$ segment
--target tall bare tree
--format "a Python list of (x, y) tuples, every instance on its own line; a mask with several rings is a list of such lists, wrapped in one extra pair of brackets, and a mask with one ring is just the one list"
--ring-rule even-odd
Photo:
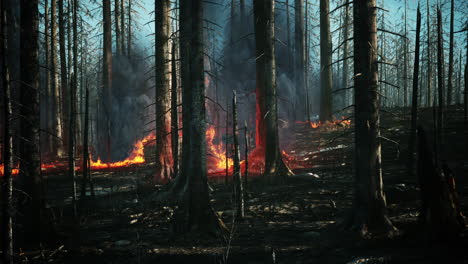
[(354, 27), (354, 45), (355, 125), (355, 195), (352, 225), (363, 234), (369, 233), (391, 232), (396, 230), (387, 216), (386, 203), (383, 187), (381, 160), (380, 124), (378, 82), (377, 31), (376, 15), (377, 11), (376, 0), (354, 1), (353, 7)]
[(332, 65), (332, 43), (330, 29), (329, 4), (329, 0), (320, 0), (320, 88), (321, 92), (320, 109), (320, 119), (322, 122), (332, 120)]
[[(444, 73), (445, 69), (444, 64), (443, 38), (442, 14), (441, 10), (439, 5), (437, 8), (437, 68), (438, 90), (438, 101), (437, 124), (437, 136), (438, 144), (435, 144), (440, 147), (442, 143), (443, 124), (444, 108), (444, 94), (445, 88)], [(438, 159), (438, 154), (436, 151), (436, 159)]]
[(156, 38), (155, 42), (156, 46), (155, 54), (156, 58), (156, 69), (155, 73), (156, 79), (156, 138), (158, 139), (156, 142), (156, 179), (167, 180), (172, 176), (173, 172), (172, 141), (171, 136), (171, 96), (170, 89), (171, 74), (170, 51), (170, 21), (169, 16), (170, 4), (170, 0), (155, 0), (155, 11), (156, 17), (155, 22)]
[(103, 62), (103, 77), (104, 101), (105, 101), (104, 105), (106, 121), (105, 130), (106, 150), (107, 157), (105, 157), (107, 161), (110, 161), (111, 145), (111, 124), (112, 94), (111, 90), (112, 88), (112, 37), (111, 14), (111, 7), (110, 0), (103, 0), (103, 28), (104, 36), (103, 43), (104, 47)]
[(114, 0), (114, 22), (115, 26), (116, 44), (116, 52), (117, 54), (121, 54), (121, 39), (120, 20), (120, 7), (119, 0)]
[(275, 39), (274, 8), (275, 4), (274, 0), (254, 0), (254, 25), (256, 48), (256, 97), (257, 103), (256, 122), (256, 145), (264, 152), (265, 162), (265, 173), (271, 181), (277, 181), (292, 173), (287, 167), (282, 159), (279, 146), (278, 125), (277, 91), (276, 80)]
[(183, 186), (178, 209), (174, 214), (174, 228), (176, 232), (200, 231), (210, 233), (219, 234), (224, 225), (211, 208), (207, 180), (206, 153), (206, 141), (205, 137), (206, 123), (204, 69), (203, 56), (204, 58), (203, 37), (203, 0), (180, 1), (180, 25), (181, 65), (183, 96), (183, 152), (180, 175), (176, 178), (176, 182), (180, 182)]
[(61, 93), (61, 103), (60, 107), (63, 118), (64, 117), (69, 115), (68, 110), (69, 100), (68, 95), (69, 97), (68, 90), (68, 81), (67, 60), (66, 53), (67, 49), (66, 44), (66, 28), (64, 18), (65, 18), (64, 7), (64, 0), (58, 0), (59, 15), (58, 19), (59, 27), (59, 43), (60, 61)]
[(9, 10), (7, 1), (3, 0), (0, 3), (0, 38), (0, 51), (2, 67), (2, 71), (3, 109), (4, 118), (3, 129), (3, 149), (4, 176), (0, 179), (2, 199), (1, 203), (2, 217), (1, 235), (2, 243), (2, 263), (9, 264), (14, 264), (13, 239), (13, 216), (14, 212), (13, 195), (13, 179), (12, 175), (13, 157), (13, 149), (12, 126), (11, 122), (12, 118), (11, 91), (10, 84), (10, 78), (9, 67), (6, 54), (8, 54), (8, 32)]
[[(304, 20), (304, 0), (295, 0), (295, 26), (294, 57), (294, 76), (296, 93), (295, 112), (296, 118), (302, 119), (305, 114), (305, 108), (303, 108), (305, 105), (304, 97), (305, 85), (305, 43)], [(269, 3), (269, 0), (265, 1)]]
[(449, 53), (449, 57), (447, 87), (446, 102), (447, 106), (452, 105), (453, 83), (454, 59), (454, 6), (454, 0), (451, 0), (450, 13), (450, 33)]
[(427, 18), (426, 16), (427, 28), (427, 48), (428, 52), (427, 61), (427, 73), (426, 71), (427, 77), (427, 101), (426, 103), (428, 107), (432, 104), (432, 58), (430, 34), (431, 34), (430, 17), (430, 7), (429, 0), (427, 0), (426, 4), (427, 6)]

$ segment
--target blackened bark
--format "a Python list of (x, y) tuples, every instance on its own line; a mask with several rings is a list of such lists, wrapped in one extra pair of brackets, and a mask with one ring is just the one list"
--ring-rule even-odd
[(127, 16), (128, 16), (127, 35), (127, 57), (131, 62), (132, 56), (132, 52), (131, 54), (132, 46), (132, 1), (134, 0), (128, 0)]
[(77, 204), (76, 206), (77, 197), (76, 176), (75, 165), (76, 131), (77, 117), (76, 119), (77, 110), (76, 112), (77, 100), (78, 74), (78, 37), (77, 26), (78, 22), (77, 15), (78, 5), (78, 1), (74, 0), (73, 7), (73, 67), (72, 84), (70, 87), (70, 105), (69, 128), (69, 147), (68, 145), (69, 167), (70, 178), (72, 181), (72, 185), (73, 195), (72, 199), (74, 210), (75, 217), (77, 214)]
[[(294, 69), (294, 76), (296, 93), (295, 112), (295, 116), (300, 119), (304, 118), (305, 112), (305, 101), (304, 99), (305, 93), (302, 92), (305, 91), (305, 50), (304, 14), (304, 6), (303, 4), (304, 0), (295, 0), (295, 30)], [(269, 12), (266, 9), (265, 12)]]
[[(344, 59), (348, 57), (348, 41), (347, 41), (349, 34), (349, 26), (348, 28), (349, 20), (349, 0), (346, 0), (345, 13), (343, 32), (343, 40), (345, 41), (343, 45), (343, 56), (342, 77), (342, 88), (347, 88), (348, 86), (348, 68), (349, 68), (347, 59)], [(349, 101), (348, 96), (349, 93), (346, 89), (344, 92), (344, 98), (345, 106), (347, 106)]]
[(233, 124), (232, 128), (233, 130), (234, 160), (233, 176), (234, 180), (234, 192), (237, 212), (236, 215), (237, 218), (240, 219), (244, 218), (244, 194), (242, 180), (241, 176), (240, 157), (239, 136), (237, 122), (237, 100), (235, 92), (233, 98)]
[(332, 65), (332, 43), (330, 29), (329, 4), (329, 0), (320, 0), (320, 85), (321, 89), (320, 114), (320, 120), (323, 122), (332, 120)]
[(89, 119), (89, 90), (87, 86), (86, 88), (85, 103), (84, 121), (83, 142), (83, 156), (82, 171), (83, 175), (80, 200), (82, 200), (86, 195), (86, 184), (89, 180), (88, 179), (88, 170), (89, 156), (88, 147)]
[(224, 225), (211, 207), (207, 180), (205, 127), (206, 123), (205, 98), (204, 67), (203, 42), (203, 0), (194, 0), (192, 1), (181, 1), (180, 6), (180, 18), (181, 64), (183, 95), (183, 154), (181, 166), (181, 174), (176, 181), (183, 181), (184, 186), (179, 206), (174, 215), (174, 232), (180, 232), (199, 231), (218, 235)]
[(428, 52), (427, 61), (427, 100), (426, 105), (427, 103), (427, 107), (430, 107), (432, 103), (432, 74), (432, 52), (430, 36), (431, 29), (430, 24), (430, 9), (429, 0), (427, 0), (427, 15), (426, 19), (427, 23), (427, 48)]
[(386, 202), (383, 190), (383, 186), (381, 162), (381, 149), (379, 123), (380, 123), (379, 110), (378, 81), (377, 44), (376, 0), (367, 0), (365, 1), (357, 1), (353, 2), (354, 18), (354, 46), (355, 126), (355, 194), (352, 226), (360, 231), (363, 236), (369, 233), (388, 233), (396, 230), (387, 216), (386, 207)]
[(408, 58), (407, 60), (408, 55), (408, 51), (407, 30), (407, 0), (404, 0), (404, 32), (403, 45), (404, 43), (403, 66), (403, 106), (406, 107), (408, 106), (408, 87), (407, 89), (408, 83)]
[(106, 125), (105, 126), (104, 137), (106, 141), (106, 152), (105, 161), (110, 162), (111, 144), (111, 124), (112, 94), (111, 90), (112, 88), (112, 34), (111, 17), (111, 13), (110, 0), (103, 0), (103, 19), (104, 43), (103, 74), (104, 102), (104, 112)]
[(125, 50), (125, 42), (126, 38), (125, 29), (125, 10), (124, 6), (125, 0), (120, 0), (120, 20), (121, 42), (120, 47), (121, 45), (121, 54), (124, 55), (126, 54)]
[(245, 163), (244, 178), (244, 187), (248, 186), (247, 185), (248, 179), (248, 168), (249, 164), (248, 159), (249, 145), (248, 138), (247, 121), (245, 121), (244, 130), (244, 136), (245, 152), (245, 156), (244, 154), (245, 159)]
[(409, 153), (408, 164), (408, 168), (410, 173), (412, 174), (414, 166), (413, 167), (414, 159), (414, 153), (416, 141), (416, 128), (418, 116), (418, 91), (419, 69), (420, 35), (421, 20), (421, 16), (420, 9), (418, 3), (417, 14), (416, 36), (415, 51), (415, 58), (413, 70), (413, 84), (412, 99), (411, 122), (410, 139), (408, 144), (409, 148), (408, 155)]
[[(466, 59), (464, 73), (464, 119), (466, 123), (468, 120), (468, 79), (468, 45), (466, 45), (466, 55), (465, 57)], [(468, 41), (468, 32), (467, 34), (467, 43)]]
[(115, 26), (116, 42), (116, 52), (117, 54), (121, 54), (121, 43), (120, 20), (120, 7), (119, 0), (114, 0), (114, 22)]
[[(45, 39), (45, 58), (46, 70), (45, 93), (44, 99), (45, 107), (45, 112), (46, 110), (45, 116), (46, 120), (45, 121), (47, 130), (53, 131), (53, 107), (52, 109), (53, 94), (51, 90), (51, 85), (50, 81), (51, 77), (51, 72), (49, 67), (50, 65), (50, 40), (51, 40), (49, 32), (50, 26), (49, 20), (50, 16), (49, 9), (49, 1), (45, 0), (44, 7), (44, 17), (45, 21), (44, 25)], [(46, 144), (48, 153), (52, 153), (54, 149), (54, 144), (56, 140), (53, 136), (51, 132), (46, 135)]]
[(156, 69), (155, 73), (156, 79), (156, 139), (156, 180), (169, 180), (173, 173), (173, 164), (171, 134), (171, 95), (170, 90), (171, 68), (169, 54), (170, 56), (170, 41), (169, 37), (170, 33), (170, 21), (169, 16), (170, 4), (170, 0), (155, 0), (155, 12), (156, 48), (155, 52), (156, 60)]
[(3, 129), (3, 152), (4, 174), (0, 181), (1, 185), (2, 200), (1, 204), (2, 206), (1, 237), (2, 241), (2, 263), (9, 264), (13, 264), (14, 253), (13, 250), (13, 216), (14, 212), (13, 195), (13, 179), (12, 175), (13, 157), (13, 150), (12, 127), (11, 123), (12, 117), (12, 113), (10, 79), (9, 67), (6, 54), (8, 54), (8, 33), (9, 9), (7, 6), (7, 1), (0, 1), (0, 14), (1, 18), (0, 29), (0, 47), (2, 67), (3, 109), (4, 118)]
[(442, 141), (443, 135), (442, 137), (443, 130), (444, 124), (443, 126), (444, 106), (444, 93), (445, 89), (444, 82), (445, 84), (444, 77), (444, 62), (443, 41), (442, 16), (440, 6), (438, 6), (437, 11), (437, 35), (438, 33), (437, 40), (437, 68), (438, 74), (437, 72), (438, 84), (438, 101), (437, 124), (437, 132), (438, 150), (435, 154), (438, 160), (441, 149)]
[(64, 10), (64, 0), (58, 0), (59, 14), (59, 38), (60, 60), (61, 66), (60, 64), (61, 82), (61, 95), (62, 93), (61, 102), (61, 111), (64, 117), (69, 115), (68, 110), (69, 101), (68, 100), (68, 84), (69, 80), (68, 79), (66, 50), (67, 50), (65, 43), (66, 43), (66, 29), (64, 19), (65, 15)]
[(22, 161), (18, 178), (19, 189), (25, 194), (18, 198), (20, 206), (18, 215), (19, 221), (23, 228), (20, 230), (21, 234), (17, 236), (20, 241), (17, 243), (23, 245), (27, 242), (38, 246), (43, 239), (43, 235), (46, 231), (43, 225), (44, 221), (42, 212), (44, 203), (42, 189), (42, 176), (40, 166), (40, 138), (39, 134), (40, 126), (39, 117), (39, 67), (38, 52), (39, 12), (38, 10), (39, 0), (21, 0), (21, 52), (20, 61), (21, 65), (20, 106), (20, 126), (21, 146), (19, 149), (19, 156)]
[(450, 38), (449, 49), (449, 58), (448, 73), (446, 102), (447, 107), (448, 106), (452, 104), (453, 82), (453, 69), (454, 46), (454, 0), (451, 0), (450, 17), (450, 33), (449, 40)]
[(174, 41), (172, 44), (172, 50), (171, 73), (171, 127), (172, 143), (173, 169), (173, 173), (172, 177), (174, 178), (178, 175), (179, 167), (179, 129), (178, 106), (178, 88), (176, 56), (176, 51), (178, 48), (178, 42)]
[(269, 176), (269, 181), (277, 181), (292, 173), (287, 167), (282, 159), (279, 147), (278, 124), (277, 96), (276, 77), (275, 46), (274, 0), (254, 0), (254, 23), (256, 47), (256, 110), (256, 141), (257, 147), (263, 151), (265, 159), (265, 175)]

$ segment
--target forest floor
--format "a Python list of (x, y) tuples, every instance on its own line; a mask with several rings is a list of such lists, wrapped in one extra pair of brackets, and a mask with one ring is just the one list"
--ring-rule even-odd
[[(400, 230), (399, 234), (391, 238), (376, 237), (364, 239), (354, 232), (343, 229), (342, 223), (350, 214), (353, 199), (352, 148), (353, 137), (342, 128), (332, 131), (302, 127), (296, 127), (296, 142), (287, 149), (300, 148), (304, 159), (313, 161), (314, 167), (298, 171), (282, 185), (267, 185), (261, 178), (249, 179), (246, 189), (246, 215), (244, 221), (233, 221), (232, 187), (219, 181), (210, 181), (213, 208), (220, 216), (230, 230), (230, 236), (222, 238), (193, 234), (178, 236), (172, 235), (170, 219), (174, 209), (172, 205), (152, 203), (148, 198), (157, 191), (144, 180), (151, 174), (151, 168), (141, 168), (136, 171), (125, 171), (92, 173), (96, 189), (96, 199), (86, 202), (82, 214), (79, 231), (72, 232), (69, 201), (69, 182), (64, 175), (51, 175), (47, 177), (47, 188), (52, 212), (61, 238), (60, 243), (40, 254), (24, 254), (23, 260), (28, 258), (30, 262), (69, 263), (268, 263), (274, 251), (277, 263), (422, 263), (468, 263), (468, 238), (466, 231), (458, 241), (431, 243), (417, 221), (420, 203), (416, 177), (407, 172), (406, 166), (409, 123), (400, 110), (392, 109), (392, 113), (382, 112), (382, 135), (390, 140), (383, 141), (383, 175), (389, 214), (394, 225)], [(457, 187), (464, 215), (468, 215), (468, 130), (459, 108), (451, 108), (446, 116), (446, 159), (456, 175)], [(422, 109), (422, 120), (431, 120), (432, 111)], [(317, 148), (325, 149), (329, 151), (313, 153)]]

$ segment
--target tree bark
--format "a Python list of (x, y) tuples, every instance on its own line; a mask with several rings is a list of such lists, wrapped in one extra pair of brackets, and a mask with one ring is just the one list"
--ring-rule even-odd
[(86, 195), (86, 184), (88, 180), (89, 182), (88, 175), (89, 152), (88, 147), (89, 149), (88, 143), (89, 139), (88, 135), (89, 131), (89, 90), (87, 86), (86, 88), (85, 103), (85, 110), (84, 114), (85, 122), (84, 120), (83, 142), (83, 156), (82, 171), (83, 175), (80, 200), (84, 199)]
[(429, 0), (427, 0), (427, 19), (426, 17), (427, 25), (427, 48), (428, 52), (427, 61), (427, 100), (426, 105), (427, 103), (427, 107), (430, 107), (433, 99), (432, 98), (432, 53), (430, 35), (431, 30), (430, 23), (430, 9)]
[(110, 0), (103, 0), (103, 21), (104, 43), (103, 74), (104, 102), (104, 109), (106, 121), (105, 130), (106, 150), (106, 154), (105, 161), (110, 162), (111, 160), (110, 156), (111, 152), (111, 140), (112, 104), (112, 40), (111, 12)]
[(175, 41), (173, 41), (172, 46), (172, 51), (171, 74), (171, 131), (172, 139), (171, 146), (172, 144), (173, 167), (173, 173), (172, 177), (174, 178), (178, 175), (179, 169), (179, 134), (178, 101), (178, 88), (176, 56), (176, 51), (178, 48), (178, 43)]
[(443, 132), (444, 100), (444, 94), (445, 89), (444, 84), (445, 83), (444, 78), (444, 70), (445, 72), (444, 62), (443, 41), (442, 16), (440, 6), (438, 6), (437, 11), (437, 35), (438, 33), (437, 41), (438, 45), (437, 46), (437, 64), (438, 72), (437, 76), (438, 80), (438, 102), (437, 125), (437, 132), (438, 150), (435, 154), (438, 160), (442, 146)]
[(446, 105), (449, 106), (452, 104), (453, 84), (453, 72), (454, 67), (453, 63), (454, 51), (454, 0), (451, 0), (450, 15), (450, 30), (449, 57), (448, 73), (446, 102)]
[(244, 130), (244, 139), (245, 149), (245, 153), (244, 158), (245, 156), (245, 161), (244, 180), (244, 187), (246, 188), (248, 180), (248, 168), (249, 164), (248, 159), (249, 148), (248, 135), (247, 125), (247, 121), (245, 121)]
[(114, 0), (114, 21), (115, 25), (116, 43), (116, 52), (119, 56), (121, 53), (121, 43), (120, 20), (120, 7), (119, 0)]
[(294, 75), (296, 94), (296, 99), (294, 113), (296, 117), (300, 119), (304, 118), (305, 112), (305, 102), (304, 98), (305, 94), (305, 74), (305, 43), (304, 20), (304, 6), (303, 4), (304, 0), (295, 0), (295, 36), (294, 67)]
[(176, 181), (182, 181), (184, 187), (178, 209), (174, 214), (173, 222), (174, 232), (179, 233), (194, 231), (200, 231), (204, 233), (219, 234), (224, 225), (211, 207), (207, 180), (205, 128), (206, 124), (204, 71), (203, 38), (203, 0), (195, 0), (191, 1), (180, 1), (180, 18), (181, 64), (183, 95), (183, 156), (181, 166), (181, 174)]
[(256, 47), (256, 140), (257, 147), (262, 151), (261, 156), (265, 157), (265, 175), (272, 181), (280, 181), (286, 176), (293, 174), (287, 167), (282, 159), (279, 146), (278, 125), (276, 74), (275, 49), (274, 7), (275, 3), (274, 0), (254, 0), (254, 24)]
[(411, 175), (413, 173), (414, 153), (416, 145), (416, 132), (418, 116), (418, 91), (419, 69), (419, 63), (420, 41), (421, 15), (419, 5), (418, 3), (417, 14), (416, 36), (415, 51), (415, 57), (413, 71), (413, 84), (412, 99), (411, 122), (410, 139), (408, 144), (409, 148), (408, 155), (409, 153), (408, 162), (408, 169)]
[(320, 114), (320, 120), (323, 122), (332, 120), (332, 94), (331, 96), (332, 88), (332, 65), (331, 67), (332, 59), (332, 43), (330, 29), (329, 4), (329, 0), (320, 0), (320, 69), (320, 81), (321, 91)]
[[(69, 79), (68, 81), (67, 62), (66, 51), (67, 49), (65, 45), (66, 41), (66, 32), (64, 19), (65, 15), (64, 10), (64, 0), (58, 0), (59, 14), (59, 40), (60, 60), (61, 66), (60, 64), (61, 84), (61, 92), (62, 98), (60, 107), (63, 118), (69, 115), (68, 110), (69, 100), (68, 90)], [(64, 140), (67, 138), (64, 136)]]
[(404, 42), (403, 67), (403, 106), (406, 107), (408, 106), (408, 87), (407, 89), (408, 83), (408, 58), (407, 60), (408, 55), (408, 51), (407, 30), (407, 0), (404, 0), (404, 33), (403, 44)]
[[(53, 94), (51, 90), (51, 86), (50, 79), (51, 81), (50, 60), (50, 42), (51, 38), (49, 33), (50, 25), (49, 1), (45, 0), (44, 7), (44, 27), (45, 37), (44, 35), (45, 41), (45, 57), (46, 63), (45, 61), (46, 67), (45, 74), (46, 79), (45, 84), (46, 85), (45, 90), (44, 102), (45, 104), (45, 112), (46, 110), (45, 117), (46, 129), (50, 131), (54, 131), (53, 120), (53, 107), (52, 109)], [(51, 133), (46, 135), (46, 139), (47, 151), (49, 153), (53, 153), (54, 148), (54, 144), (56, 140)]]
[(380, 123), (379, 110), (378, 81), (377, 44), (376, 1), (372, 0), (354, 1), (354, 43), (355, 123), (355, 194), (352, 226), (360, 231), (363, 236), (369, 233), (387, 233), (396, 231), (387, 215), (386, 208), (386, 202), (383, 187), (381, 160), (381, 149), (379, 123)]
[(132, 55), (131, 51), (132, 47), (132, 13), (131, 15), (132, 9), (132, 1), (134, 0), (128, 0), (128, 10), (127, 17), (128, 15), (127, 36), (127, 57), (131, 63)]
[(77, 199), (76, 176), (75, 165), (76, 131), (76, 126), (77, 122), (76, 117), (77, 112), (76, 109), (77, 102), (78, 72), (78, 38), (77, 25), (78, 21), (77, 16), (78, 5), (78, 1), (74, 0), (73, 3), (73, 67), (72, 84), (70, 94), (70, 100), (69, 133), (69, 145), (68, 149), (69, 163), (69, 168), (70, 178), (72, 181), (72, 187), (73, 195), (72, 199), (75, 218), (77, 215), (77, 207), (76, 203)]
[(0, 10), (1, 14), (0, 31), (1, 40), (0, 41), (0, 47), (2, 67), (3, 108), (4, 119), (3, 128), (3, 152), (4, 174), (1, 179), (2, 207), (1, 231), (2, 237), (2, 263), (9, 264), (14, 264), (13, 233), (13, 218), (14, 212), (13, 189), (13, 179), (12, 175), (13, 159), (13, 149), (12, 126), (11, 122), (12, 118), (11, 91), (10, 84), (10, 76), (9, 67), (7, 59), (8, 49), (8, 33), (9, 7), (7, 7), (7, 1), (0, 1)]
[(126, 38), (125, 29), (125, 10), (124, 6), (125, 0), (120, 0), (120, 20), (121, 26), (120, 24), (121, 38), (120, 37), (121, 43), (120, 45), (121, 49), (121, 54), (124, 55), (125, 55), (125, 42)]
[(172, 141), (171, 136), (171, 95), (170, 91), (171, 69), (169, 54), (170, 46), (169, 38), (170, 32), (170, 21), (169, 16), (170, 4), (170, 0), (155, 0), (155, 11), (156, 17), (155, 21), (156, 37), (156, 70), (155, 74), (156, 78), (156, 139), (156, 173), (155, 180), (161, 180), (165, 181), (170, 179), (173, 173)]
[[(468, 80), (467, 82), (468, 76), (468, 44), (466, 47), (466, 55), (465, 57), (466, 59), (464, 73), (464, 119), (466, 123), (468, 120)], [(467, 43), (468, 41), (468, 32), (467, 34)]]
[(38, 55), (39, 51), (38, 42), (39, 21), (38, 0), (21, 0), (21, 53), (20, 61), (21, 65), (20, 106), (20, 126), (21, 146), (19, 149), (19, 156), (22, 161), (18, 178), (19, 188), (24, 194), (19, 197), (19, 223), (24, 227), (20, 230), (22, 235), (18, 235), (19, 244), (22, 245), (27, 242), (37, 246), (43, 240), (46, 230), (42, 224), (44, 223), (43, 214), (44, 197), (42, 191), (42, 176), (40, 166), (40, 152), (39, 148), (40, 144), (39, 100), (39, 60)]
[[(343, 40), (345, 41), (343, 45), (343, 57), (342, 80), (342, 88), (347, 88), (348, 86), (348, 68), (349, 68), (347, 59), (344, 59), (348, 57), (348, 41), (347, 41), (349, 34), (349, 26), (348, 28), (349, 20), (349, 0), (346, 0), (346, 4), (345, 9), (345, 14), (343, 32)], [(349, 94), (347, 90), (343, 91), (344, 95), (345, 106), (348, 106), (349, 99), (348, 98), (348, 94)]]
[(234, 156), (234, 160), (233, 177), (235, 182), (234, 187), (234, 191), (237, 211), (236, 216), (239, 220), (244, 218), (244, 193), (241, 175), (240, 159), (239, 136), (237, 122), (237, 99), (234, 91), (233, 100), (233, 124), (232, 128), (233, 130)]

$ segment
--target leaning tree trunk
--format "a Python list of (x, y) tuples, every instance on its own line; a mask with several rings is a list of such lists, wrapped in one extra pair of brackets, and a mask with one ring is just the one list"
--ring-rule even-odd
[(329, 4), (329, 0), (320, 0), (320, 85), (321, 89), (320, 114), (320, 120), (323, 122), (332, 120), (332, 65), (332, 43), (330, 29)]
[(413, 71), (413, 83), (412, 100), (411, 123), (410, 138), (408, 146), (409, 146), (408, 155), (409, 155), (408, 160), (408, 168), (410, 173), (413, 174), (414, 153), (416, 141), (416, 132), (418, 103), (418, 91), (419, 69), (420, 33), (421, 21), (421, 16), (420, 9), (418, 3), (417, 14), (416, 39), (415, 48), (415, 57)]
[(453, 75), (454, 61), (453, 63), (454, 51), (454, 0), (451, 0), (451, 6), (450, 11), (451, 9), (450, 18), (450, 31), (449, 56), (448, 75), (447, 84), (446, 105), (448, 106), (452, 104), (453, 84)]
[(170, 0), (155, 0), (155, 11), (156, 17), (155, 22), (156, 36), (156, 48), (155, 52), (156, 60), (156, 69), (155, 73), (156, 79), (156, 139), (156, 171), (155, 180), (161, 180), (165, 181), (169, 180), (173, 173), (173, 164), (171, 134), (171, 103), (170, 82), (171, 78), (170, 51), (170, 20), (169, 16), (170, 4)]
[(112, 39), (111, 13), (110, 0), (103, 0), (103, 17), (104, 47), (103, 70), (104, 110), (106, 121), (104, 136), (106, 143), (106, 148), (105, 160), (110, 163), (111, 159), (110, 157), (111, 149), (111, 139), (112, 103)]
[[(305, 112), (305, 108), (302, 107), (305, 106), (305, 101), (304, 99), (305, 93), (302, 92), (305, 91), (305, 46), (304, 17), (303, 0), (295, 0), (295, 30), (294, 69), (294, 76), (296, 93), (296, 97), (294, 113), (296, 118), (303, 119)], [(265, 2), (269, 2), (268, 0)]]
[(7, 1), (0, 1), (0, 20), (0, 39), (0, 47), (2, 67), (3, 110), (4, 117), (3, 132), (3, 152), (4, 174), (0, 182), (1, 186), (2, 202), (1, 236), (2, 242), (2, 263), (9, 264), (13, 264), (14, 253), (13, 250), (13, 216), (14, 212), (13, 195), (13, 179), (12, 175), (13, 157), (12, 148), (13, 150), (12, 125), (11, 123), (12, 117), (11, 92), (10, 87), (10, 78), (9, 67), (7, 59), (8, 49), (8, 33), (9, 7), (7, 7)]
[(43, 211), (44, 199), (42, 191), (42, 178), (40, 166), (40, 147), (39, 84), (39, 50), (38, 43), (39, 21), (39, 12), (38, 10), (39, 0), (21, 0), (21, 54), (20, 61), (21, 65), (20, 106), (20, 128), (21, 146), (19, 149), (19, 157), (22, 161), (18, 178), (19, 188), (22, 193), (19, 198), (19, 224), (22, 224), (21, 235), (17, 236), (19, 240), (18, 244), (22, 245), (27, 242), (37, 246), (43, 239), (43, 235), (46, 231), (43, 225)]
[(292, 173), (287, 167), (282, 159), (279, 146), (278, 125), (277, 95), (276, 78), (275, 45), (274, 11), (275, 0), (254, 0), (254, 23), (256, 47), (256, 101), (256, 140), (257, 148), (261, 149), (262, 153), (265, 158), (265, 175), (269, 176), (270, 180), (277, 181)]
[(355, 194), (352, 226), (357, 229), (364, 235), (368, 233), (384, 233), (391, 232), (396, 230), (388, 218), (386, 210), (386, 202), (383, 190), (383, 186), (381, 162), (381, 149), (379, 123), (380, 123), (379, 108), (377, 46), (376, 0), (354, 1), (354, 44), (355, 122)]
[(224, 225), (213, 210), (210, 203), (207, 179), (206, 154), (206, 141), (205, 137), (206, 127), (205, 99), (203, 34), (203, 0), (194, 0), (192, 1), (181, 1), (180, 6), (180, 18), (181, 64), (183, 95), (183, 156), (181, 166), (181, 174), (176, 181), (183, 181), (184, 186), (179, 206), (174, 215), (174, 232), (202, 231), (200, 232), (218, 234)]

